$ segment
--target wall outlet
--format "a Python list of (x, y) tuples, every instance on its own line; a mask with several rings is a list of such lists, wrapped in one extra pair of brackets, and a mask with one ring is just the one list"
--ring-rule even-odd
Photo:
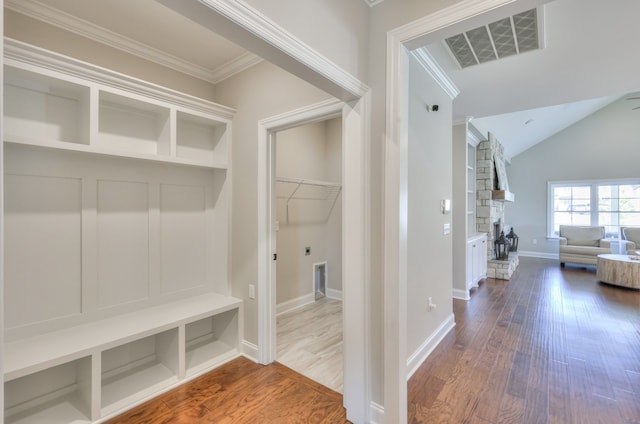
[(250, 284), (249, 287), (249, 298), (251, 299), (255, 299), (255, 286), (254, 284)]
[(537, 243), (537, 239), (533, 239), (532, 242), (532, 244), (536, 245)]

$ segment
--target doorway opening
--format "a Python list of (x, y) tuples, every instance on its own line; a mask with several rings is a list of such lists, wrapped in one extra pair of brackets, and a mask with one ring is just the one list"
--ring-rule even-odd
[(271, 200), (274, 204), (276, 249), (277, 255), (275, 278), (276, 300), (276, 360), (294, 370), (340, 393), (343, 387), (342, 310), (342, 208), (341, 190), (342, 170), (342, 120), (340, 116), (303, 124), (273, 133), (275, 163), (273, 167), (275, 171), (274, 195)]

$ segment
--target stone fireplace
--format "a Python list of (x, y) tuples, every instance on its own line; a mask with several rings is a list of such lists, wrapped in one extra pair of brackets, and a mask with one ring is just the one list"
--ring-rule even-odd
[(515, 196), (509, 190), (505, 169), (504, 148), (490, 132), (488, 140), (480, 142), (477, 147), (476, 162), (476, 189), (477, 193), (476, 216), (476, 231), (487, 234), (487, 277), (509, 280), (519, 263), (517, 253), (510, 254), (508, 260), (496, 260), (494, 253), (494, 244), (501, 231), (508, 232), (504, 225), (504, 210), (505, 202), (514, 201)]

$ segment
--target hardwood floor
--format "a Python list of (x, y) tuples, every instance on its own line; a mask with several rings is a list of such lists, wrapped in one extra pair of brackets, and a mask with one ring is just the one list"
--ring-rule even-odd
[(341, 395), (277, 363), (266, 366), (257, 364), (246, 358), (240, 357), (219, 368), (131, 410), (107, 422), (107, 424), (194, 424), (213, 423), (217, 424), (316, 423), (340, 424), (347, 423)]
[(325, 297), (292, 312), (277, 316), (277, 361), (315, 381), (342, 394), (343, 386), (342, 315), (342, 301)]
[[(482, 423), (640, 424), (640, 292), (597, 283), (594, 268), (585, 269), (571, 266), (561, 269), (556, 261), (521, 257), (519, 267), (511, 281), (488, 279), (473, 293), (469, 302), (453, 300), (457, 324), (409, 381), (409, 422), (447, 424)], [(341, 395), (277, 363), (264, 367), (244, 358), (240, 358), (108, 422), (112, 424), (173, 423), (347, 423)]]
[(640, 292), (597, 283), (595, 268), (566, 267), (563, 271), (555, 261), (521, 257), (520, 266), (510, 282), (489, 279), (473, 293), (469, 302), (454, 300), (454, 311), (457, 325), (409, 381), (409, 423), (586, 423), (620, 424), (640, 423)]

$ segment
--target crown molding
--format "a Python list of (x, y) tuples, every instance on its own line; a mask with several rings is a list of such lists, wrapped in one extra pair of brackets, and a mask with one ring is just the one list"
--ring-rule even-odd
[(447, 94), (453, 100), (460, 92), (459, 90), (452, 81), (425, 47), (423, 47), (412, 51), (412, 54), (426, 71), (431, 75), (438, 84)]
[(474, 146), (477, 146), (480, 142), (485, 141), (487, 140), (487, 136), (480, 131), (471, 123), (469, 123), (468, 126), (467, 136), (468, 138)]
[(249, 52), (213, 70), (182, 59), (150, 46), (119, 34), (34, 0), (5, 0), (5, 7), (13, 11), (81, 36), (177, 71), (197, 78), (215, 84), (262, 61), (259, 57)]
[[(361, 98), (369, 91), (369, 87), (343, 69), (337, 66), (331, 61), (304, 43), (289, 32), (265, 16), (242, 0), (199, 0), (199, 2), (265, 41), (267, 43), (313, 70), (341, 88), (346, 93), (340, 96), (344, 101), (348, 97)], [(168, 0), (157, 0), (166, 5)]]
[(136, 78), (70, 57), (16, 40), (4, 37), (4, 65), (15, 66), (27, 69), (31, 67), (38, 69), (45, 69), (53, 75), (60, 74), (81, 80), (145, 96), (150, 98), (199, 111), (205, 113), (214, 113), (222, 118), (233, 119), (235, 109)]
[(212, 73), (214, 81), (210, 81), (214, 83), (214, 84), (220, 82), (253, 66), (263, 61), (262, 58), (248, 51), (240, 56), (214, 69)]

